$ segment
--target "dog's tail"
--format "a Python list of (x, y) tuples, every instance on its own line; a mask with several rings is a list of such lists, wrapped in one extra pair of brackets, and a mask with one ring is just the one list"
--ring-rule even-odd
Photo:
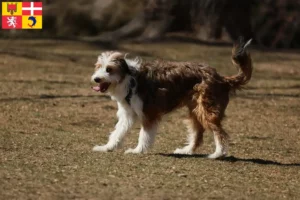
[(247, 48), (250, 44), (252, 40), (253, 39), (251, 39), (245, 43), (243, 38), (241, 37), (234, 45), (233, 49), (232, 50), (232, 61), (234, 65), (238, 67), (239, 71), (238, 74), (234, 75), (235, 76), (224, 77), (226, 82), (229, 84), (231, 90), (235, 90), (242, 89), (242, 87), (248, 83), (251, 78), (253, 69), (251, 55), (247, 52)]

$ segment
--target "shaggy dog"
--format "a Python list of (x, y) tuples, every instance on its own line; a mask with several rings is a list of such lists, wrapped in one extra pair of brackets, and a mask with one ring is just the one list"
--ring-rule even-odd
[(112, 99), (117, 101), (118, 107), (117, 115), (119, 120), (116, 125), (114, 130), (110, 135), (108, 143), (102, 146), (95, 146), (92, 150), (105, 152), (113, 150), (120, 146), (126, 134), (130, 129), (137, 118), (140, 121), (142, 126), (139, 135), (138, 144), (136, 148), (127, 150), (125, 153), (142, 153), (147, 151), (149, 147), (153, 144), (159, 123), (163, 115), (181, 107), (186, 106), (189, 112), (189, 136), (188, 143), (185, 147), (175, 150), (174, 154), (192, 154), (203, 141), (203, 134), (205, 130), (211, 130), (214, 135), (215, 144), (216, 148), (214, 153), (207, 156), (210, 158), (218, 158), (226, 155), (228, 144), (228, 136), (222, 127), (221, 122), (224, 117), (224, 113), (229, 101), (229, 93), (241, 88), (250, 80), (252, 72), (252, 61), (249, 53), (246, 52), (246, 47), (250, 44), (251, 39), (245, 44), (241, 38), (234, 46), (232, 52), (232, 61), (239, 69), (238, 74), (233, 76), (225, 77), (218, 74), (215, 69), (204, 64), (193, 62), (183, 62), (163, 61), (159, 60), (148, 62), (143, 62), (140, 58), (130, 59), (125, 55), (119, 52), (111, 51), (102, 53), (98, 58), (96, 65), (95, 71), (91, 78), (93, 82), (97, 83), (97, 86), (92, 87), (93, 90), (110, 95)]

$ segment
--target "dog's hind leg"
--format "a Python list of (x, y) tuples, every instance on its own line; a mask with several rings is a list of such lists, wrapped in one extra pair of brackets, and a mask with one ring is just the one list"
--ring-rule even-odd
[(174, 154), (189, 154), (189, 155), (193, 154), (197, 147), (201, 145), (203, 142), (203, 134), (205, 130), (204, 128), (199, 121), (198, 121), (196, 116), (192, 113), (191, 112), (188, 127), (189, 136), (188, 137), (188, 143), (185, 147), (176, 149), (174, 152)]
[(215, 85), (211, 83), (207, 84), (208, 83), (202, 83), (196, 88), (199, 92), (199, 96), (197, 100), (197, 106), (193, 111), (197, 117), (197, 118), (205, 128), (211, 130), (214, 134), (215, 146), (215, 153), (208, 155), (208, 158), (214, 159), (225, 156), (228, 150), (228, 142), (229, 136), (222, 127), (221, 122), (225, 115), (225, 111), (229, 101), (228, 91), (229, 92), (227, 87), (221, 84)]
[(136, 148), (132, 149), (128, 149), (125, 153), (135, 153), (135, 154), (147, 152), (147, 150), (151, 147), (154, 142), (155, 137), (157, 132), (158, 122), (147, 122), (142, 124), (142, 127), (139, 134), (138, 144)]
[[(208, 155), (208, 158), (214, 159), (226, 156), (228, 149), (228, 143), (229, 137), (228, 135), (222, 127), (221, 122), (224, 116), (224, 111), (225, 106), (221, 106), (209, 107), (209, 109), (205, 107), (204, 108), (200, 103), (199, 107), (203, 107), (201, 108), (202, 111), (200, 115), (199, 115), (203, 124), (204, 124), (206, 129), (210, 129), (213, 133), (214, 134), (215, 148), (215, 152), (212, 154)], [(219, 109), (222, 107), (224, 109)]]
[(215, 146), (215, 152), (212, 154), (208, 155), (208, 158), (214, 159), (226, 156), (228, 149), (228, 141), (229, 137), (227, 133), (225, 131), (221, 126), (222, 125), (214, 125), (210, 127), (214, 134)]

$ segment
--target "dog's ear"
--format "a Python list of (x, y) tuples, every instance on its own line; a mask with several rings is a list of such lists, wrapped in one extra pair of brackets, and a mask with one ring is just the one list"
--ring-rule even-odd
[(128, 66), (124, 58), (119, 58), (121, 59), (118, 59), (120, 64), (120, 68), (123, 73), (126, 74), (130, 74), (130, 71)]

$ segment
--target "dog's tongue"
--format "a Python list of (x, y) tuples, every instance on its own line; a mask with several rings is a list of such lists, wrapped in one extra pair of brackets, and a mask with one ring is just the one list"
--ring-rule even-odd
[(93, 90), (97, 92), (101, 91), (100, 90), (100, 86), (95, 86), (91, 88), (93, 89)]
[(102, 83), (101, 83), (97, 86), (92, 87), (93, 90), (97, 92), (105, 92), (108, 88), (110, 85), (110, 83), (104, 82)]

